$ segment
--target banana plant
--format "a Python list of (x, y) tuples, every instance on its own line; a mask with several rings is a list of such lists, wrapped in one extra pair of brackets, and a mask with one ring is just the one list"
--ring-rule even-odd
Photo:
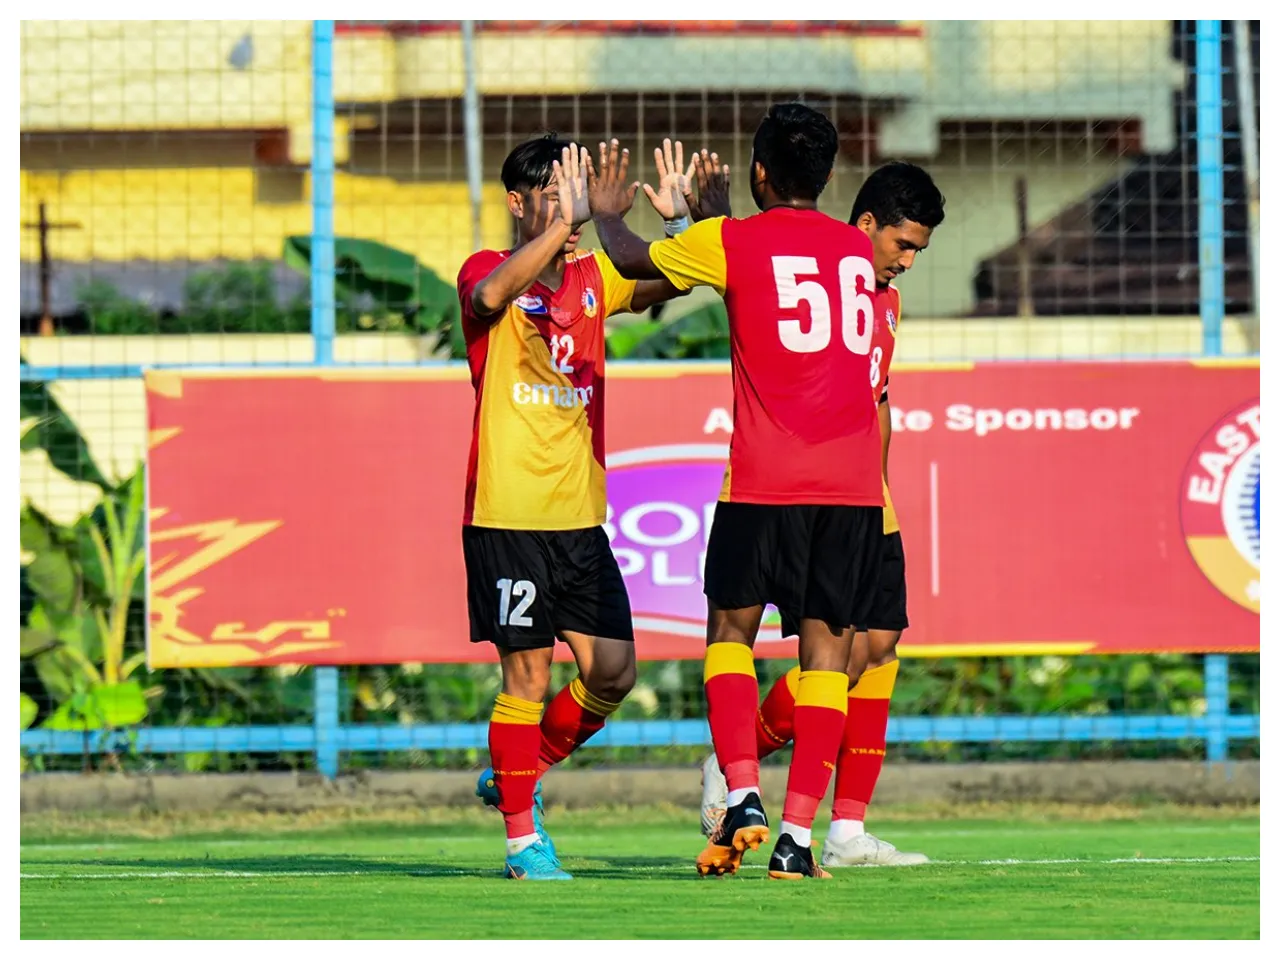
[[(145, 661), (145, 653), (125, 654), (131, 605), (139, 598), (145, 555), (143, 531), (145, 491), (141, 465), (129, 480), (107, 491), (96, 509), (63, 528), (29, 502), (21, 505), (20, 524), (24, 584), (33, 599), (21, 635), (21, 657), (33, 660), (38, 677), (57, 707), (40, 725), (49, 729), (80, 730), (123, 727), (140, 722), (148, 714), (147, 698), (159, 689), (144, 691), (132, 676)], [(24, 699), (22, 720), (27, 725), (35, 719)]]
[(726, 308), (721, 301), (714, 299), (671, 319), (643, 321), (620, 326), (610, 334), (606, 343), (610, 358), (636, 360), (681, 359), (726, 359), (729, 355), (729, 332)]

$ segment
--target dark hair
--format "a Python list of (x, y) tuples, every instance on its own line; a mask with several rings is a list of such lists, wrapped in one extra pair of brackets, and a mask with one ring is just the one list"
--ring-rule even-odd
[(514, 148), (504, 161), (501, 172), (501, 178), (506, 191), (523, 192), (546, 187), (550, 184), (553, 176), (553, 162), (560, 159), (564, 148), (570, 146), (569, 141), (560, 139), (554, 132), (526, 142)]
[(833, 168), (838, 148), (838, 139), (835, 127), (823, 114), (801, 103), (789, 102), (772, 106), (758, 127), (753, 140), (753, 160), (763, 166), (772, 187), (781, 198), (816, 200), (824, 188)]
[(894, 161), (878, 168), (865, 180), (855, 199), (849, 223), (855, 224), (864, 213), (869, 212), (874, 216), (878, 227), (897, 226), (909, 220), (931, 229), (943, 222), (945, 199), (927, 171), (917, 165), (903, 161)]

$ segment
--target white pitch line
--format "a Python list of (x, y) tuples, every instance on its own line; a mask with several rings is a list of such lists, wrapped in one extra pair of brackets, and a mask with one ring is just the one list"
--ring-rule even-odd
[(1024, 867), (1024, 865), (1044, 865), (1055, 868), (1057, 864), (1148, 864), (1211, 863), (1257, 863), (1262, 860), (1261, 856), (1122, 856), (1109, 860), (1092, 860), (1078, 855), (1069, 858), (1034, 860), (932, 860), (928, 863), (955, 865), (967, 867)]
[[(285, 879), (292, 878), (475, 875), (474, 869), (404, 868), (370, 871), (175, 871), (68, 873), (20, 873), (20, 879), (33, 880), (206, 879)], [(1160, 857), (1096, 859), (1079, 858), (944, 860), (931, 861), (930, 865), (949, 866), (1106, 865), (1161, 865), (1239, 863), (1259, 863), (1261, 856), (1227, 856), (1223, 857)], [(612, 867), (620, 872), (651, 873), (670, 867)], [(765, 864), (747, 864), (740, 869), (765, 869)]]
[[(256, 879), (377, 876), (406, 876), (416, 872), (408, 869), (394, 869), (383, 871), (287, 871), (273, 872), (251, 871), (168, 871), (80, 873), (21, 873), (19, 879), (68, 880), (175, 879), (180, 878), (199, 879), (252, 878)], [(432, 870), (430, 874), (467, 873), (463, 870)]]

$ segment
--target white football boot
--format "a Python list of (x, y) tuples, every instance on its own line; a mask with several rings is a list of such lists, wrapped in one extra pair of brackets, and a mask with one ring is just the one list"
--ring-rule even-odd
[(701, 782), (702, 786), (701, 817), (701, 829), (704, 836), (710, 837), (716, 833), (726, 812), (727, 804), (727, 783), (719, 766), (714, 751), (702, 764)]
[(829, 836), (824, 843), (821, 854), (821, 864), (825, 867), (860, 866), (910, 866), (928, 863), (929, 859), (925, 854), (900, 851), (891, 843), (878, 839), (867, 832), (844, 841), (833, 841)]

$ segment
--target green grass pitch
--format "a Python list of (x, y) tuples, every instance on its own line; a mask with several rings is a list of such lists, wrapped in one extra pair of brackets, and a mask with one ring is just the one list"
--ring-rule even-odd
[(1089, 811), (1006, 808), (886, 814), (872, 825), (881, 837), (934, 857), (935, 864), (910, 868), (860, 868), (835, 871), (833, 881), (792, 883), (765, 880), (765, 852), (752, 853), (737, 878), (697, 878), (692, 861), (701, 844), (694, 811), (552, 811), (549, 824), (575, 884), (503, 882), (498, 875), (503, 847), (500, 820), (488, 811), (353, 816), (349, 814), (109, 820), (24, 817), (21, 856), (21, 935), (25, 938), (704, 938), (1255, 938), (1259, 936), (1259, 820), (1256, 810), (1229, 812), (1165, 808)]

